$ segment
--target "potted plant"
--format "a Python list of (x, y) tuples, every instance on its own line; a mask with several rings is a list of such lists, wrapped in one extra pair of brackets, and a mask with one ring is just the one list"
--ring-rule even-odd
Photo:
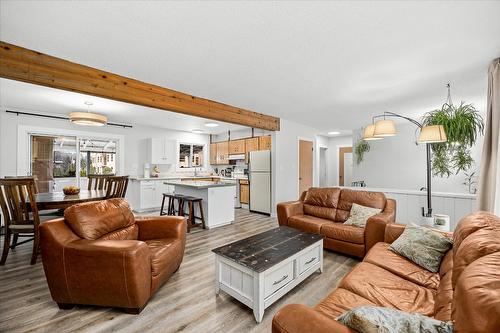
[(370, 151), (370, 145), (365, 141), (359, 138), (354, 146), (354, 152), (356, 160), (356, 164), (358, 165), (363, 161), (364, 155), (365, 153)]
[(453, 105), (450, 100), (441, 107), (443, 108), (426, 113), (423, 118), (422, 123), (424, 126), (431, 125), (443, 125), (447, 136), (447, 142), (441, 143), (435, 143), (431, 145), (433, 155), (432, 162), (432, 168), (434, 175), (442, 177), (448, 177), (452, 174), (457, 174), (461, 171), (464, 172), (470, 169), (473, 165), (474, 161), (470, 154), (470, 149), (475, 143), (479, 135), (484, 135), (484, 122), (482, 117), (472, 104), (466, 104), (463, 102), (458, 106)]

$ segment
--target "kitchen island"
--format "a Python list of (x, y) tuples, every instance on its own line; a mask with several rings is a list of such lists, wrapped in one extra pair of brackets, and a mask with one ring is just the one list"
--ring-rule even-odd
[[(235, 184), (226, 183), (215, 181), (197, 181), (167, 180), (163, 184), (174, 186), (174, 190), (175, 194), (179, 194), (201, 198), (204, 213), (206, 227), (209, 229), (225, 225), (230, 224), (234, 221), (234, 200), (236, 188)], [(199, 208), (195, 205), (195, 215), (200, 216)]]

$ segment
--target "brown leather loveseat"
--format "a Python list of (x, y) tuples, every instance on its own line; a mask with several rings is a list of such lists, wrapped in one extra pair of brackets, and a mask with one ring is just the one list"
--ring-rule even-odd
[(334, 291), (313, 308), (297, 304), (288, 305), (278, 311), (273, 319), (272, 329), (273, 333), (297, 333), (301, 332), (316, 333), (322, 332), (341, 333), (352, 333), (357, 332), (334, 320), (342, 313), (357, 306), (371, 305), (395, 308), (407, 312), (420, 313), (444, 321), (453, 321), (454, 332), (481, 333), (489, 333), (500, 332), (500, 218), (485, 212), (478, 212), (462, 219), (453, 234), (454, 242), (453, 248), (447, 252), (437, 273), (430, 272), (388, 249), (389, 245), (403, 232), (405, 225), (389, 224), (386, 229), (385, 242), (378, 243), (368, 252), (363, 261), (344, 277)]
[[(277, 207), (278, 220), (280, 225), (285, 225), (305, 231), (325, 235), (324, 247), (343, 253), (359, 257), (363, 257), (368, 250), (378, 242), (383, 241), (384, 237), (385, 224), (395, 222), (396, 208), (396, 202), (391, 199), (387, 199), (383, 193), (379, 192), (359, 191), (336, 188), (311, 188), (302, 194), (298, 201), (279, 203)], [(342, 224), (347, 220), (353, 203), (382, 210), (380, 213), (368, 219), (365, 228), (356, 227)]]
[(180, 266), (185, 248), (186, 222), (184, 217), (168, 216), (135, 217), (124, 199), (110, 199), (105, 201), (85, 203), (73, 206), (65, 210), (64, 218), (46, 222), (40, 226), (42, 258), (45, 273), (52, 297), (58, 304), (60, 308), (67, 309), (76, 304), (93, 305), (122, 308), (129, 313), (139, 313), (156, 291)]

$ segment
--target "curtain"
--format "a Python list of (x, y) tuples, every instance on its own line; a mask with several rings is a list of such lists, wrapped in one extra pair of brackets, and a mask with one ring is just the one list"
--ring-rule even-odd
[(478, 209), (489, 211), (494, 213), (500, 216), (500, 147), (499, 143), (500, 135), (500, 58), (493, 60), (489, 67), (488, 74), (487, 116), (486, 127), (479, 179), (478, 204)]

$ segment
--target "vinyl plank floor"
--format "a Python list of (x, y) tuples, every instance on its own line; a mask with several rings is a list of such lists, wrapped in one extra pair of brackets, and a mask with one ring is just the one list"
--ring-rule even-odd
[(324, 251), (324, 273), (315, 273), (278, 301), (266, 309), (262, 323), (255, 322), (252, 310), (223, 292), (216, 296), (214, 290), (214, 255), (210, 249), (271, 229), (278, 226), (276, 219), (262, 215), (251, 213), (243, 209), (236, 209), (236, 223), (212, 230), (193, 229), (187, 237), (185, 256), (180, 268), (154, 296), (140, 315), (125, 314), (117, 309), (86, 306), (78, 306), (71, 310), (59, 310), (56, 303), (52, 301), (45, 278), (40, 258), (35, 266), (29, 266), (31, 243), (21, 245), (10, 252), (5, 266), (0, 266), (0, 332), (138, 332), (143, 333), (158, 332), (270, 332), (273, 315), (284, 305), (292, 303), (300, 303), (313, 306), (334, 289), (342, 277), (346, 275), (358, 261), (329, 251)]

